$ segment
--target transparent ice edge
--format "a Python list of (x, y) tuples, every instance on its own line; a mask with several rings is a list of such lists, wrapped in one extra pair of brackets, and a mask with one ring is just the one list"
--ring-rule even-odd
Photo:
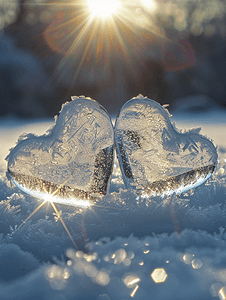
[[(12, 180), (17, 187), (24, 192), (29, 195), (36, 198), (41, 199), (44, 201), (46, 201), (60, 204), (73, 206), (76, 207), (82, 207), (86, 208), (90, 207), (94, 205), (94, 201), (85, 200), (72, 197), (70, 198), (64, 198), (46, 193), (29, 189), (28, 189), (23, 185), (18, 184), (12, 177)], [(159, 197), (163, 198), (167, 196), (170, 196), (174, 194), (178, 195), (179, 194), (186, 192), (191, 189), (198, 187), (206, 181), (212, 176), (212, 173), (210, 173), (206, 176), (201, 176), (199, 179), (194, 182), (187, 185), (182, 185), (178, 188), (174, 190), (170, 190), (170, 189), (160, 193), (152, 191), (148, 192), (144, 191), (141, 191), (141, 195), (137, 197), (139, 198), (146, 199), (153, 197)]]
[(64, 198), (46, 193), (29, 189), (28, 189), (23, 185), (18, 184), (12, 177), (12, 179), (13, 183), (21, 190), (27, 194), (36, 198), (41, 199), (45, 201), (67, 205), (79, 207), (89, 207), (93, 205), (93, 204), (91, 201), (87, 200), (79, 199), (71, 197), (72, 198)]
[(152, 191), (151, 191), (148, 193), (145, 191), (142, 192), (141, 198), (150, 198), (150, 196), (155, 196), (153, 197), (160, 196), (163, 198), (166, 196), (169, 196), (173, 194), (180, 194), (186, 192), (191, 189), (198, 187), (202, 184), (212, 176), (212, 173), (210, 173), (206, 176), (202, 176), (194, 182), (191, 183), (187, 185), (182, 185), (178, 188), (174, 190), (170, 190), (170, 189), (160, 193)]

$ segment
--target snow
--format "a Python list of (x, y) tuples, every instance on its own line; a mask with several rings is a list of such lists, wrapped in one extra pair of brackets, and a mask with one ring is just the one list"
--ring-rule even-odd
[(177, 196), (142, 198), (135, 193), (125, 189), (117, 162), (114, 165), (110, 195), (103, 197), (97, 204), (89, 209), (71, 207), (64, 205), (56, 205), (79, 251), (74, 246), (61, 223), (58, 214), (52, 210), (51, 203), (47, 203), (20, 227), (21, 224), (43, 201), (24, 194), (14, 184), (10, 184), (6, 177), (6, 162), (4, 158), (9, 154), (8, 149), (15, 146), (18, 136), (24, 132), (42, 134), (53, 124), (53, 120), (43, 120), (38, 122), (24, 121), (13, 118), (0, 120), (0, 137), (1, 141), (0, 160), (0, 299), (19, 299), (55, 299), (59, 300), (82, 299), (98, 300), (131, 299), (211, 299), (215, 296), (219, 299), (226, 299), (226, 208), (225, 204), (226, 192), (226, 113), (221, 110), (196, 114), (175, 113), (176, 128), (186, 129), (201, 127), (201, 134), (209, 136), (218, 147), (218, 163), (213, 175), (206, 183), (195, 189)]

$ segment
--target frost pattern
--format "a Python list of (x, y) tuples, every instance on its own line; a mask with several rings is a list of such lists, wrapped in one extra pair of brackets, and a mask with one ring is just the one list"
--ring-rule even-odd
[(164, 191), (177, 190), (181, 192), (181, 187), (190, 186), (194, 186), (201, 177), (199, 184), (206, 180), (213, 171), (217, 160), (217, 154), (216, 149), (210, 141), (193, 130), (183, 133), (176, 131), (170, 121), (168, 111), (156, 102), (140, 95), (136, 98), (131, 99), (122, 108), (116, 122), (115, 135), (117, 147), (117, 152), (124, 179), (127, 186), (132, 186), (137, 189), (145, 189), (149, 192), (160, 194)]
[(110, 118), (108, 114), (100, 104), (90, 98), (78, 97), (72, 97), (72, 101), (63, 105), (62, 109), (59, 116), (56, 121), (55, 126), (42, 136), (29, 135), (20, 140), (17, 145), (10, 153), (8, 157), (8, 170), (14, 181), (26, 191), (33, 190), (51, 194), (58, 190), (55, 195), (61, 197), (80, 197), (83, 199), (106, 194), (109, 178), (111, 173), (113, 152), (114, 134)]

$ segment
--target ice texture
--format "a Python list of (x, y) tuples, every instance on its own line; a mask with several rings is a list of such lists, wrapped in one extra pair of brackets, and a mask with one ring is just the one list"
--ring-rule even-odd
[(122, 108), (116, 120), (115, 131), (115, 138), (118, 157), (124, 180), (127, 187), (131, 187), (141, 191), (143, 195), (151, 195), (170, 194), (174, 192), (179, 193), (199, 185), (209, 178), (212, 173), (217, 162), (217, 152), (215, 147), (212, 142), (205, 137), (199, 134), (199, 129), (187, 131), (183, 133), (176, 130), (171, 123), (169, 112), (158, 103), (140, 95), (128, 101)]
[(34, 196), (45, 198), (47, 194), (50, 200), (51, 195), (54, 202), (71, 203), (76, 200), (92, 199), (106, 194), (108, 189), (112, 166), (113, 156), (114, 132), (110, 117), (103, 107), (97, 102), (91, 99), (82, 97), (72, 97), (72, 101), (64, 104), (54, 126), (42, 136), (36, 136), (32, 134), (25, 135), (20, 138), (16, 147), (12, 150), (6, 159), (8, 160), (8, 172), (18, 186), (23, 190)]

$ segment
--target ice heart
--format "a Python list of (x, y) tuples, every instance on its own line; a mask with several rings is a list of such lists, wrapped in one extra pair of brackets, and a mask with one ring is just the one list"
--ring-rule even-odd
[(36, 136), (31, 134), (21, 137), (16, 146), (10, 153), (6, 159), (8, 160), (8, 173), (19, 187), (26, 192), (34, 196), (60, 203), (84, 205), (87, 201), (77, 201), (80, 200), (89, 200), (106, 194), (111, 173), (113, 156), (114, 132), (110, 117), (103, 107), (97, 102), (89, 98), (81, 97), (72, 97), (72, 101), (63, 105), (61, 112), (54, 125), (47, 133), (41, 136)]
[(134, 188), (141, 191), (142, 195), (161, 195), (174, 193), (180, 193), (186, 190), (201, 184), (210, 176), (214, 169), (217, 159), (216, 147), (205, 137), (198, 134), (199, 130), (193, 130), (183, 133), (177, 131), (171, 124), (168, 111), (164, 109), (161, 105), (154, 101), (140, 95), (128, 101), (122, 108), (116, 120), (115, 131), (115, 138), (117, 149), (117, 153), (126, 186)]

